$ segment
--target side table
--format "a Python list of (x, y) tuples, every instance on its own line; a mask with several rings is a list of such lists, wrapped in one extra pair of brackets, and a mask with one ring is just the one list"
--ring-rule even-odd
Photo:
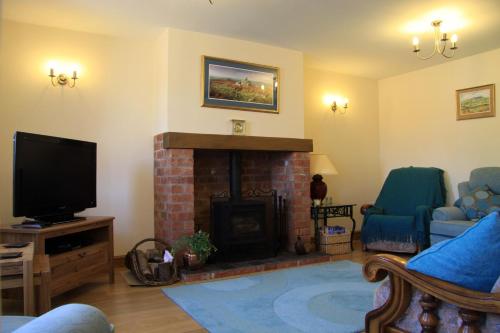
[(351, 250), (354, 250), (353, 245), (353, 237), (356, 225), (356, 222), (353, 216), (353, 209), (356, 204), (345, 204), (343, 205), (337, 205), (321, 206), (311, 207), (311, 217), (314, 221), (315, 238), (315, 242), (316, 250), (319, 251), (320, 247), (320, 237), (319, 220), (323, 220), (323, 226), (327, 226), (327, 222), (329, 218), (346, 217), (350, 218), (352, 222), (352, 228), (350, 240), (351, 246)]
[(0, 276), (2, 280), (1, 289), (5, 289), (23, 287), (24, 311), (24, 315), (34, 315), (34, 298), (33, 275), (33, 258), (34, 260), (33, 251), (34, 253), (33, 243), (30, 243), (23, 248), (6, 248), (2, 246), (5, 244), (0, 244), (0, 253), (4, 253), (21, 252), (23, 255), (17, 258), (0, 260)]

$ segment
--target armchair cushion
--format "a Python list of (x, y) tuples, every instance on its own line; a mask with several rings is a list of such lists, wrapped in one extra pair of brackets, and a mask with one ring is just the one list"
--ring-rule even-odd
[(495, 195), (490, 189), (487, 185), (481, 185), (462, 197), (461, 204), (461, 208), (464, 212), (469, 220), (481, 218), (485, 216), (495, 210), (500, 208), (500, 195)]
[(421, 273), (471, 289), (486, 292), (490, 292), (493, 286), (500, 275), (500, 266), (499, 262), (500, 254), (500, 217), (498, 212), (494, 212), (481, 220), (458, 237), (438, 243), (414, 257), (407, 263), (407, 268)]
[(433, 220), (443, 221), (462, 220), (466, 222), (467, 218), (465, 214), (460, 208), (456, 207), (452, 206), (454, 207), (442, 207), (436, 208), (433, 212), (432, 216)]
[[(422, 291), (416, 288), (412, 288), (412, 294), (410, 303), (403, 316), (396, 321), (394, 326), (398, 328), (403, 329), (408, 332), (421, 332), (421, 327), (419, 324), (419, 318), (422, 313), (422, 308), (420, 302), (423, 295)], [(462, 321), (458, 315), (459, 307), (450, 303), (444, 302), (440, 302), (436, 312), (439, 319), (439, 323), (437, 332), (459, 332)], [(386, 280), (376, 289), (374, 299), (374, 309), (382, 307), (386, 302), (390, 295), (391, 290), (390, 281)], [(490, 313), (486, 315), (486, 320), (482, 324), (480, 328), (482, 332), (500, 332), (500, 315)]]
[[(403, 316), (396, 321), (394, 326), (395, 326), (408, 332), (421, 332), (421, 327), (419, 324), (419, 318), (422, 313), (422, 308), (419, 303), (423, 294), (418, 288), (412, 288), (412, 294), (410, 303)], [(438, 332), (458, 332), (461, 322), (459, 316), (457, 315), (458, 309), (455, 305), (444, 302), (440, 302), (437, 311), (437, 315), (440, 320)], [(383, 306), (389, 297), (391, 292), (391, 288), (390, 281), (385, 281), (376, 289), (374, 299), (374, 308), (379, 308)]]
[(454, 220), (446, 221), (434, 220), (430, 225), (430, 229), (431, 235), (438, 235), (445, 236), (447, 239), (451, 237), (456, 237), (464, 232), (470, 227), (476, 223), (472, 221), (468, 221)]

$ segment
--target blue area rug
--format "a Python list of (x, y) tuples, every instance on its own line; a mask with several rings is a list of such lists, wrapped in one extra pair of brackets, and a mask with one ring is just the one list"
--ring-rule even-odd
[(362, 276), (361, 265), (348, 261), (281, 270), (233, 279), (173, 287), (164, 288), (163, 292), (182, 308), (203, 327), (213, 333), (278, 333), (319, 332), (337, 333), (358, 332), (364, 330), (364, 316), (372, 307), (374, 291), (379, 284), (366, 282)]

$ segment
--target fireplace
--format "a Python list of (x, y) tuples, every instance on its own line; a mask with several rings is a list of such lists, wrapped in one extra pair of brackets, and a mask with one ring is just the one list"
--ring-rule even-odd
[(228, 261), (264, 258), (276, 255), (280, 245), (279, 233), (285, 220), (278, 218), (285, 215), (279, 212), (283, 209), (283, 199), (279, 198), (281, 205), (277, 203), (277, 192), (272, 190), (267, 192), (257, 189), (251, 189), (246, 195), (242, 197), (241, 184), (242, 173), (241, 168), (241, 151), (231, 151), (229, 155), (229, 185), (230, 191), (211, 195), (211, 232), (214, 243), (218, 250), (216, 254), (217, 261)]
[[(273, 255), (278, 246), (292, 251), (298, 234), (306, 241), (311, 235), (309, 188), (309, 153), (312, 149), (312, 140), (303, 139), (181, 133), (169, 132), (155, 136), (154, 166), (155, 170), (154, 187), (155, 204), (154, 208), (155, 236), (171, 244), (184, 235), (189, 235), (200, 229), (210, 233), (215, 240), (214, 215), (222, 216), (231, 223), (222, 228), (221, 237), (227, 242), (228, 250), (223, 252), (234, 254), (253, 238), (255, 252)], [(231, 152), (239, 152), (241, 159), (241, 171), (239, 182), (231, 179)], [(217, 206), (223, 207), (230, 202), (232, 208), (224, 213)], [(235, 184), (238, 188), (231, 189)]]

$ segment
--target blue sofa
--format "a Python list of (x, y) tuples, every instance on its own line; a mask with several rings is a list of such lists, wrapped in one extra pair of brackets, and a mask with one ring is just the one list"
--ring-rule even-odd
[(109, 323), (104, 314), (96, 308), (89, 305), (79, 304), (67, 304), (52, 310), (38, 317), (18, 316), (0, 316), (0, 333), (87, 333), (113, 333), (114, 329), (113, 325)]
[(468, 218), (467, 213), (463, 208), (460, 208), (463, 199), (471, 195), (473, 191), (481, 187), (485, 188), (493, 194), (497, 196), (487, 204), (491, 205), (490, 209), (495, 209), (498, 200), (500, 200), (500, 167), (484, 167), (472, 170), (470, 176), (470, 180), (458, 184), (459, 198), (452, 207), (442, 207), (438, 208), (433, 211), (432, 220), (430, 224), (430, 240), (432, 245), (447, 239), (453, 238), (462, 233), (468, 228), (474, 224), (477, 219)]

